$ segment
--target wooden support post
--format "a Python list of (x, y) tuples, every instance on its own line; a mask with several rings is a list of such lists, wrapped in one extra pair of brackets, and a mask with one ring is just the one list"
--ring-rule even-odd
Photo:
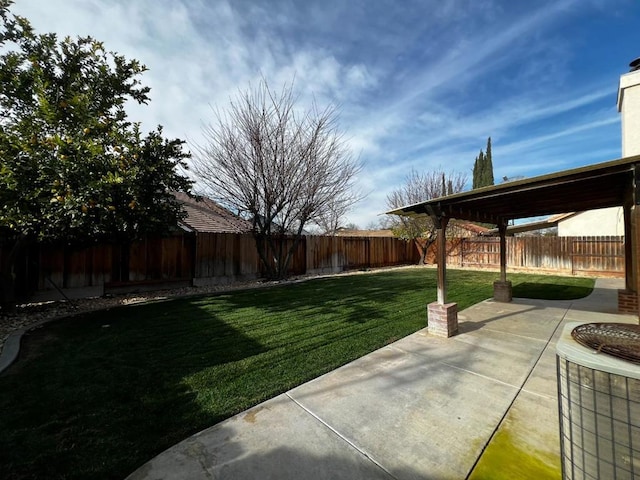
[(640, 259), (638, 255), (637, 249), (640, 244), (640, 205), (633, 205), (629, 208), (625, 205), (624, 211), (625, 223), (625, 289), (618, 291), (618, 313), (633, 314), (640, 316), (640, 301), (639, 297), (640, 293), (638, 282), (640, 277)]
[(446, 303), (446, 259), (447, 255), (446, 250), (446, 227), (448, 222), (448, 218), (440, 216), (434, 218), (434, 222), (436, 222), (437, 242), (437, 258), (438, 268), (437, 297), (438, 304), (443, 305)]
[(507, 281), (506, 274), (506, 261), (507, 257), (506, 252), (506, 238), (507, 220), (501, 220), (498, 225), (499, 232), (500, 238), (500, 281), (505, 282)]
[(443, 337), (449, 337), (457, 334), (458, 328), (457, 303), (446, 303), (447, 296), (446, 275), (446, 260), (447, 256), (446, 247), (446, 227), (448, 223), (448, 218), (441, 214), (436, 214), (431, 211), (431, 217), (435, 225), (437, 234), (437, 265), (438, 271), (437, 302), (432, 303), (427, 306), (428, 324), (428, 330), (430, 334)]
[(618, 291), (618, 313), (633, 314), (640, 316), (640, 286), (638, 285), (640, 281), (640, 260), (638, 252), (638, 248), (640, 244), (640, 168), (634, 165), (634, 180), (626, 195), (625, 201), (623, 206), (624, 216), (625, 254), (625, 289)]
[(625, 250), (625, 289), (628, 291), (635, 290), (635, 277), (633, 244), (632, 237), (633, 233), (632, 224), (632, 215), (633, 205), (629, 203), (626, 203), (623, 208), (624, 216), (624, 228)]
[(494, 300), (501, 302), (512, 302), (512, 285), (510, 281), (507, 281), (506, 270), (507, 249), (506, 240), (507, 220), (499, 219), (498, 227), (500, 238), (500, 280), (495, 282), (494, 283)]

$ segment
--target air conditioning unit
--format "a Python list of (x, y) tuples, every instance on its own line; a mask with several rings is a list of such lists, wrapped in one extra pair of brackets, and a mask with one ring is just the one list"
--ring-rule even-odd
[(635, 349), (640, 353), (640, 325), (602, 323), (592, 324), (568, 323), (557, 345), (557, 368), (561, 455), (563, 479), (640, 479), (640, 365), (634, 361)]

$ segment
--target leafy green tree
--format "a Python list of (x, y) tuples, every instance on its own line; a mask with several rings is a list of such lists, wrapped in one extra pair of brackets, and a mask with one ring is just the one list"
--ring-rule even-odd
[(182, 214), (180, 205), (171, 194), (171, 190), (188, 191), (192, 182), (178, 170), (186, 167), (185, 160), (190, 155), (183, 150), (184, 141), (164, 139), (161, 126), (143, 137), (139, 124), (128, 121), (125, 106), (127, 100), (147, 104), (149, 88), (141, 85), (138, 77), (147, 69), (137, 61), (106, 51), (102, 43), (90, 37), (59, 40), (54, 33), (36, 34), (28, 20), (10, 13), (11, 0), (0, 0), (0, 154), (0, 239), (7, 254), (2, 269), (2, 292), (0, 299), (4, 303), (11, 300), (13, 275), (12, 266), (20, 249), (30, 241), (59, 241), (81, 243), (99, 240), (127, 241), (147, 233), (163, 232), (175, 225)]

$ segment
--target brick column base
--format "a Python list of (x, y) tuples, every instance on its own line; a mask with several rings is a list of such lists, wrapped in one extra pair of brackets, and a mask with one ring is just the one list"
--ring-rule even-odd
[(625, 314), (629, 314), (638, 315), (638, 293), (633, 291), (624, 289), (620, 289), (618, 292), (618, 313)]
[(493, 285), (494, 287), (494, 301), (508, 303), (512, 301), (512, 281), (495, 281)]
[(428, 332), (433, 335), (448, 338), (458, 333), (458, 328), (457, 303), (440, 304), (435, 302), (429, 304), (427, 308), (428, 314)]

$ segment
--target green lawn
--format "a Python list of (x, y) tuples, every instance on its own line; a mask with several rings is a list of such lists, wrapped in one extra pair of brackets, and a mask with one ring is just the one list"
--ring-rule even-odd
[[(19, 361), (0, 376), (0, 475), (4, 479), (48, 478), (123, 478), (155, 455), (189, 435), (426, 326), (426, 304), (436, 299), (436, 271), (431, 269), (399, 269), (364, 275), (341, 276), (206, 297), (194, 297), (96, 312), (53, 322), (25, 336)], [(588, 279), (511, 274), (515, 296), (525, 297), (532, 291), (536, 298), (577, 298), (590, 293), (594, 282)], [(491, 296), (496, 273), (449, 270), (449, 299), (457, 302), (460, 310)]]

